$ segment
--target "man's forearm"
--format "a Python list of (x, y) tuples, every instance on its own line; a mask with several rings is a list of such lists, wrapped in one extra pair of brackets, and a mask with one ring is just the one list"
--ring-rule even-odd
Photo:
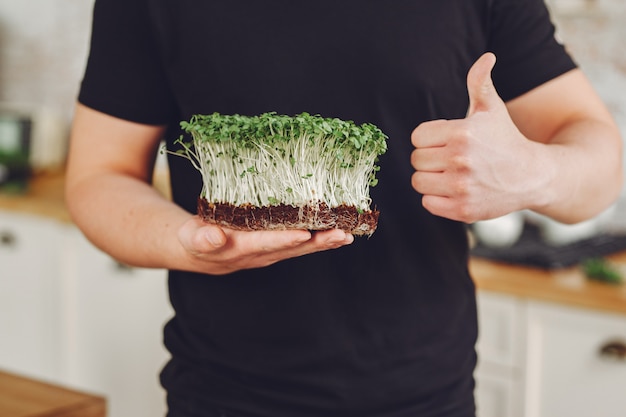
[(149, 184), (135, 178), (114, 173), (92, 175), (72, 182), (66, 188), (67, 202), (72, 218), (93, 244), (119, 261), (134, 266), (156, 268), (171, 268), (182, 255), (182, 249), (176, 237), (178, 228), (192, 216), (166, 199)]
[(557, 133), (547, 145), (539, 144), (543, 147), (544, 158), (537, 161), (539, 175), (543, 171), (546, 179), (545, 186), (539, 189), (535, 201), (529, 201), (529, 208), (565, 223), (575, 223), (593, 217), (607, 208), (620, 194), (623, 182), (621, 141), (617, 129), (611, 124), (590, 120), (571, 123)]

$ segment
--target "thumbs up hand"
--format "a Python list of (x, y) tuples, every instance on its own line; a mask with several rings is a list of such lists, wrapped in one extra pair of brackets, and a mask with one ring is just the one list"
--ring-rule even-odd
[(468, 95), (470, 100), (468, 112), (468, 117), (479, 112), (484, 112), (502, 110), (504, 104), (497, 92), (491, 78), (491, 73), (496, 63), (496, 58), (494, 54), (490, 53), (486, 53), (478, 59), (470, 69), (468, 73), (467, 80)]
[(467, 84), (470, 102), (466, 118), (455, 120), (436, 120), (423, 123), (414, 130), (411, 136), (412, 143), (415, 148), (411, 156), (411, 162), (415, 172), (412, 177), (412, 187), (423, 196), (422, 205), (433, 214), (469, 223), (499, 216), (523, 208), (525, 188), (528, 184), (525, 163), (531, 161), (534, 143), (524, 137), (514, 124), (503, 101), (499, 96), (492, 82), (491, 73), (497, 59), (492, 53), (486, 53), (477, 60), (468, 73)]

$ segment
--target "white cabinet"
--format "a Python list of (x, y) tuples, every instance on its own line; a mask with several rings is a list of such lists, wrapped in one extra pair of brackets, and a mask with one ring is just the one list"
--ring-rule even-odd
[(626, 346), (626, 317), (535, 302), (530, 302), (528, 308), (528, 349), (526, 386), (528, 410), (527, 417), (549, 417), (556, 416), (579, 417), (626, 417), (626, 356), (619, 357), (619, 353), (613, 356), (601, 353), (611, 344)]
[(162, 342), (162, 328), (173, 313), (167, 300), (166, 271), (131, 268), (120, 264), (97, 249), (72, 225), (36, 216), (16, 214), (0, 210), (0, 368), (36, 378), (103, 395), (107, 398), (108, 417), (163, 417), (165, 413), (165, 395), (159, 383), (158, 375), (168, 356)]
[(478, 363), (476, 374), (476, 393), (477, 413), (479, 417), (523, 417), (523, 387), (525, 343), (525, 306), (523, 300), (512, 297), (505, 297), (485, 292), (478, 292), (479, 339), (477, 343)]
[(57, 381), (63, 377), (65, 360), (64, 351), (63, 302), (62, 278), (59, 272), (66, 227), (59, 223), (30, 216), (7, 213), (0, 211), (0, 368), (45, 380)]
[(162, 327), (172, 314), (167, 297), (166, 271), (131, 268), (120, 264), (91, 245), (78, 231), (74, 230), (72, 235), (72, 250), (68, 252), (73, 258), (69, 263), (73, 268), (67, 292), (73, 309), (69, 318), (70, 354), (71, 358), (68, 381), (71, 385), (106, 396), (109, 417), (152, 417), (165, 415), (165, 395), (159, 383), (158, 375), (168, 356), (162, 345)]
[(626, 316), (536, 301), (481, 291), (478, 296), (479, 316), (478, 366), (476, 372), (477, 417), (622, 417), (626, 415)]
[[(165, 397), (158, 380), (158, 374), (168, 356), (162, 345), (162, 327), (172, 314), (167, 298), (165, 271), (130, 268), (118, 263), (92, 246), (74, 226), (35, 216), (11, 213), (0, 210), (0, 368), (107, 396), (110, 417), (163, 417), (165, 410)], [(479, 320), (478, 363), (476, 374), (477, 417), (626, 417), (626, 357), (619, 357), (620, 349), (626, 349), (626, 316), (535, 301), (494, 292), (478, 291)], [(614, 356), (600, 354), (612, 343), (618, 347)]]
[(475, 397), (478, 417), (519, 417), (523, 416), (522, 411), (519, 406), (522, 399), (520, 395), (521, 381), (517, 379), (495, 373), (491, 373), (482, 369), (477, 370), (476, 379), (476, 386)]

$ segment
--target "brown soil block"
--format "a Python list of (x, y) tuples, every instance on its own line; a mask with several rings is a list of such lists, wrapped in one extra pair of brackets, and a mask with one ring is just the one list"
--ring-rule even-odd
[(337, 228), (357, 236), (370, 235), (374, 232), (377, 226), (379, 214), (377, 210), (361, 212), (355, 207), (344, 205), (336, 207), (329, 207), (326, 203), (310, 204), (300, 207), (282, 204), (260, 207), (247, 204), (237, 206), (225, 203), (210, 203), (201, 196), (198, 200), (198, 214), (205, 221), (238, 230), (283, 230), (290, 229), (325, 230)]

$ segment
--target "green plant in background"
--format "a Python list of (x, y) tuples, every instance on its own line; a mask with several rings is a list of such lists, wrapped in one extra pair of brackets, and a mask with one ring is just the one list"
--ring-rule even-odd
[(257, 206), (269, 206), (281, 203), (298, 207), (315, 202), (323, 202), (332, 208), (344, 204), (365, 211), (370, 206), (369, 187), (377, 184), (376, 174), (380, 168), (376, 165), (379, 156), (387, 150), (386, 135), (373, 124), (357, 125), (353, 122), (302, 113), (295, 116), (278, 115), (272, 112), (256, 116), (224, 115), (217, 113), (206, 115), (194, 115), (189, 122), (182, 122), (180, 127), (192, 137), (191, 142), (182, 137), (176, 142), (182, 147), (176, 153), (190, 160), (195, 168), (201, 173), (203, 181), (202, 197), (213, 203), (227, 203), (235, 205), (250, 204)]
[(29, 158), (27, 153), (22, 151), (12, 153), (6, 152), (0, 150), (0, 192), (7, 194), (18, 194), (23, 192), (27, 189), (28, 181), (30, 174)]
[(624, 279), (622, 274), (615, 265), (603, 258), (591, 258), (583, 261), (582, 264), (583, 271), (586, 277), (590, 279), (615, 284), (623, 283)]

